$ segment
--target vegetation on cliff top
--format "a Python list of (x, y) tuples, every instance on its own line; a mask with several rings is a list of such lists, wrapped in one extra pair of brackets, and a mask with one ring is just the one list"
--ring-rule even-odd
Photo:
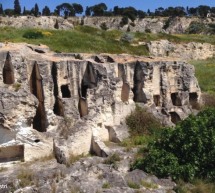
[[(72, 30), (53, 30), (31, 29), (17, 29), (10, 27), (0, 27), (0, 42), (24, 42), (32, 44), (44, 44), (50, 47), (52, 51), (61, 52), (70, 52), (93, 53), (114, 53), (116, 54), (125, 53), (137, 55), (148, 55), (148, 51), (145, 45), (138, 44), (138, 42), (147, 42), (153, 40), (167, 39), (169, 41), (178, 43), (183, 42), (205, 42), (210, 43), (215, 45), (215, 36), (196, 35), (186, 35), (188, 34), (178, 35), (163, 34), (161, 33), (157, 34), (136, 32), (136, 33), (117, 31), (119, 30), (109, 30), (107, 31), (87, 26), (78, 26)], [(31, 37), (32, 34), (37, 34), (37, 38)]]

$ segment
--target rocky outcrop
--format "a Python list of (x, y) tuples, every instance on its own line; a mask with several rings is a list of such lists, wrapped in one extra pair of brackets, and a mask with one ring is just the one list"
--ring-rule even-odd
[(132, 150), (128, 152), (122, 147), (112, 147), (112, 152), (119, 158), (116, 160), (112, 159), (112, 163), (108, 163), (109, 158), (104, 158), (93, 156), (84, 157), (73, 163), (67, 164), (67, 166), (60, 164), (53, 160), (43, 160), (29, 163), (23, 163), (12, 167), (5, 171), (1, 171), (0, 180), (2, 184), (7, 184), (7, 188), (1, 189), (1, 193), (6, 193), (10, 192), (19, 193), (34, 193), (32, 192), (44, 193), (63, 192), (61, 193), (81, 192), (94, 193), (99, 192), (119, 193), (123, 192), (136, 193), (138, 188), (139, 192), (155, 193), (159, 192), (164, 193), (174, 193), (173, 189), (177, 185), (170, 179), (158, 179), (156, 176), (148, 174), (143, 171), (139, 170), (130, 171), (130, 165), (135, 155), (136, 151)]
[(56, 158), (62, 163), (66, 163), (70, 155), (85, 154), (91, 151), (101, 156), (107, 156), (109, 151), (104, 142), (110, 140), (116, 142), (123, 140), (127, 135), (126, 127), (124, 124), (125, 117), (135, 108), (135, 102), (148, 109), (165, 124), (172, 125), (185, 118), (194, 111), (201, 99), (201, 92), (194, 74), (194, 67), (186, 63), (173, 58), (150, 58), (125, 55), (114, 55), (102, 54), (98, 55), (86, 54), (80, 54), (81, 59), (76, 59), (76, 54), (62, 53), (56, 53), (52, 52), (45, 46), (37, 46), (25, 44), (16, 44), (10, 43), (6, 45), (2, 44), (0, 50), (0, 83), (1, 87), (0, 94), (0, 114), (1, 118), (0, 135), (0, 142), (1, 146), (6, 146), (14, 144), (25, 144), (25, 160), (31, 160), (38, 156), (46, 155), (54, 150)]
[(207, 18), (203, 19), (195, 17), (180, 17), (170, 18), (162, 17), (137, 19), (133, 21), (129, 20), (127, 24), (122, 24), (122, 17), (71, 17), (64, 19), (63, 17), (49, 16), (48, 17), (44, 16), (37, 17), (31, 16), (7, 17), (0, 17), (0, 27), (9, 26), (19, 28), (32, 28), (55, 29), (72, 29), (78, 25), (83, 25), (95, 27), (100, 28), (105, 25), (107, 29), (114, 29), (126, 31), (137, 32), (165, 33), (173, 33), (178, 34), (185, 33), (190, 26), (191, 22), (195, 22), (202, 23), (206, 25), (215, 23), (215, 20), (212, 18)]
[(147, 43), (147, 47), (151, 56), (160, 57), (176, 57), (180, 58), (184, 60), (192, 60), (192, 59), (196, 60), (201, 59), (205, 59), (210, 58), (215, 56), (215, 46), (207, 43), (200, 43), (194, 42), (177, 44), (170, 42), (167, 40), (162, 40), (158, 41), (149, 41), (151, 42)]

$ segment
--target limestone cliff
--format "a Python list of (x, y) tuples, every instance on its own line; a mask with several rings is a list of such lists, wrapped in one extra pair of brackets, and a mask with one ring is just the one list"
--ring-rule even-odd
[(26, 160), (31, 160), (36, 157), (47, 155), (54, 150), (59, 163), (65, 163), (69, 154), (84, 154), (92, 151), (101, 156), (105, 156), (110, 152), (103, 142), (108, 140), (118, 142), (128, 135), (124, 121), (125, 117), (135, 108), (135, 103), (147, 108), (165, 124), (172, 125), (185, 118), (197, 107), (201, 97), (201, 92), (194, 74), (194, 67), (186, 63), (173, 58), (156, 58), (156, 59), (126, 55), (114, 55), (104, 54), (96, 55), (88, 54), (56, 53), (52, 52), (45, 46), (35, 46), (22, 43), (18, 44), (10, 43), (6, 45), (1, 43), (0, 52), (0, 120), (0, 145), (5, 147), (21, 145), (20, 152), (24, 150), (24, 154), (14, 155), (7, 155), (8, 159), (2, 160), (10, 160), (15, 157), (22, 157)]
[(128, 23), (129, 24), (121, 25), (122, 17), (70, 17), (67, 19), (62, 18), (64, 17), (48, 16), (49, 17), (43, 16), (38, 17), (30, 16), (8, 17), (4, 17), (0, 16), (0, 27), (9, 26), (19, 28), (21, 27), (30, 28), (58, 29), (71, 29), (78, 25), (85, 25), (94, 27), (101, 28), (101, 26), (105, 24), (108, 29), (114, 29), (126, 31), (137, 32), (165, 33), (174, 33), (178, 34), (185, 33), (188, 28), (192, 22), (196, 22), (204, 24), (205, 26), (210, 25), (215, 25), (215, 20), (212, 18), (205, 18), (205, 19), (194, 17), (179, 17), (171, 18), (161, 17), (137, 19), (133, 21), (129, 20)]

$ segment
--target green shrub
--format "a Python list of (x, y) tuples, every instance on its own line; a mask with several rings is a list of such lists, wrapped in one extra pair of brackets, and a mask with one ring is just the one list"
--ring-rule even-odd
[(37, 31), (28, 31), (24, 33), (23, 36), (24, 38), (29, 39), (36, 39), (43, 38), (44, 37), (42, 33), (43, 32)]
[(124, 16), (121, 20), (120, 25), (122, 28), (123, 26), (128, 24), (129, 20), (127, 16)]
[(159, 139), (149, 145), (148, 154), (145, 158), (138, 159), (133, 166), (133, 169), (139, 168), (145, 170), (146, 172), (153, 173), (159, 177), (168, 177), (170, 176), (174, 179), (178, 179), (180, 178), (186, 181), (190, 181), (196, 177), (203, 178), (211, 180), (215, 180), (215, 108), (206, 109), (198, 114), (197, 116), (192, 115), (183, 121), (176, 125), (175, 129), (170, 128), (164, 129)]
[(128, 42), (131, 43), (133, 41), (134, 37), (134, 35), (130, 33), (124, 33), (121, 37), (121, 39), (120, 40), (124, 42)]
[(155, 118), (153, 114), (142, 108), (138, 106), (136, 106), (136, 108), (130, 115), (126, 117), (126, 124), (128, 125), (130, 134), (133, 136), (136, 136), (146, 134), (152, 134), (162, 127), (159, 121)]
[(204, 23), (201, 23), (196, 21), (192, 21), (189, 26), (187, 30), (187, 33), (190, 34), (199, 34), (206, 31), (207, 29)]
[(111, 155), (102, 163), (107, 164), (111, 164), (109, 165), (113, 164), (117, 164), (115, 163), (121, 160), (119, 155), (115, 153)]
[(105, 31), (109, 29), (108, 28), (105, 22), (103, 22), (100, 26), (101, 29)]

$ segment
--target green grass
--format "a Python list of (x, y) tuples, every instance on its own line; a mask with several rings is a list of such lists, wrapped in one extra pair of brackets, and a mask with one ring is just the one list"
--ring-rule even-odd
[(215, 95), (215, 57), (210, 59), (205, 60), (191, 61), (190, 63), (194, 65), (195, 67), (195, 74), (198, 80), (201, 90), (204, 92), (214, 93)]
[[(166, 39), (173, 42), (189, 42), (193, 41), (200, 42), (205, 42), (215, 44), (215, 36), (195, 35), (189, 35), (185, 34), (181, 35), (173, 35), (158, 33), (160, 34), (144, 33), (137, 32), (135, 33), (131, 33), (134, 38), (131, 43), (119, 41), (125, 32), (120, 31), (116, 30), (110, 30), (106, 31), (91, 27), (87, 26), (78, 26), (71, 30), (50, 30), (34, 29), (20, 28), (18, 29), (10, 27), (0, 27), (0, 42), (24, 42), (32, 44), (44, 44), (50, 47), (52, 51), (60, 52), (93, 53), (116, 53), (114, 54), (126, 53), (136, 55), (148, 55), (148, 51), (145, 45), (133, 46), (130, 44), (133, 43), (138, 43), (139, 41), (143, 41), (147, 42), (153, 40)], [(45, 36), (43, 38), (33, 39), (27, 39), (22, 36), (29, 31), (37, 32), (38, 31), (42, 32)]]

